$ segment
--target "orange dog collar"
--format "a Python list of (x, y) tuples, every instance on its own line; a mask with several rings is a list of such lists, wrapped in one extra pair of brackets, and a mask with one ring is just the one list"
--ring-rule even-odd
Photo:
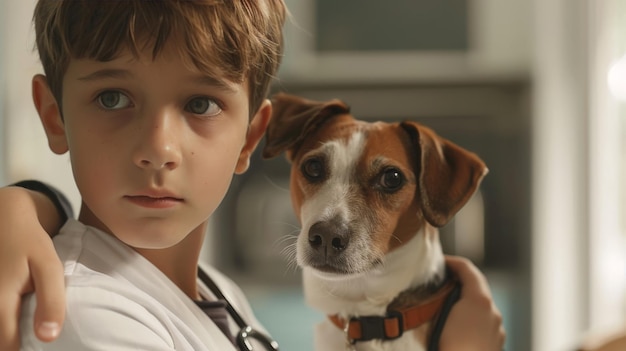
[(385, 316), (368, 316), (352, 317), (347, 321), (343, 318), (337, 315), (333, 315), (328, 317), (334, 325), (346, 332), (348, 340), (351, 344), (358, 342), (376, 339), (387, 340), (391, 340), (401, 337), (405, 331), (417, 328), (426, 323), (432, 320), (437, 316), (448, 297), (455, 288), (458, 283), (455, 281), (450, 281), (432, 298), (418, 305), (408, 307), (404, 309), (388, 311)]

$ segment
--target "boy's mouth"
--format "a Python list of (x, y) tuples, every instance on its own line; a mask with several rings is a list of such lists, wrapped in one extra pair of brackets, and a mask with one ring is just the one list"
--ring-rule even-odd
[(184, 202), (184, 199), (174, 196), (162, 194), (156, 194), (153, 193), (145, 195), (128, 195), (124, 197), (134, 204), (138, 205), (142, 207), (160, 209), (170, 208)]

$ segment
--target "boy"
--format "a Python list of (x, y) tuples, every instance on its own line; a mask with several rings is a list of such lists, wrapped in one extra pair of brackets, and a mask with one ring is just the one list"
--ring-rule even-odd
[[(69, 151), (74, 176), (82, 201), (78, 221), (69, 220), (55, 239), (55, 247), (64, 265), (68, 304), (66, 322), (56, 341), (47, 344), (39, 343), (32, 330), (35, 300), (32, 295), (25, 299), (22, 314), (22, 345), (23, 349), (68, 350), (86, 349), (203, 350), (234, 350), (232, 328), (245, 328), (218, 321), (227, 317), (206, 315), (225, 312), (223, 304), (230, 303), (256, 331), (260, 328), (237, 287), (214, 270), (198, 271), (198, 259), (208, 219), (225, 195), (234, 174), (246, 172), (250, 157), (266, 129), (272, 110), (266, 96), (271, 78), (275, 75), (282, 50), (282, 26), (286, 15), (281, 0), (197, 1), (154, 1), (134, 0), (114, 2), (39, 0), (34, 15), (37, 48), (46, 74), (34, 76), (32, 87), (34, 103), (47, 136), (50, 149), (59, 155)], [(211, 280), (225, 293), (226, 303), (219, 292), (211, 290)], [(244, 347), (249, 338), (240, 334), (236, 345)], [(197, 275), (206, 271), (209, 275), (199, 283)]]

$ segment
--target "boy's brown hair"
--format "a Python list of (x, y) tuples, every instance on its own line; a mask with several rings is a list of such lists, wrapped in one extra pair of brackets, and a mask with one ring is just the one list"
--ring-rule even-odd
[(92, 59), (100, 61), (111, 61), (123, 50), (128, 50), (136, 56), (149, 49), (154, 60), (168, 43), (173, 43), (184, 61), (208, 75), (223, 74), (227, 79), (237, 83), (247, 82), (250, 101), (250, 115), (254, 114), (268, 93), (270, 83), (278, 68), (282, 53), (282, 29), (287, 11), (282, 0), (123, 0), (107, 1), (85, 0), (39, 0), (35, 9), (33, 20), (35, 27), (37, 49), (51, 90), (60, 106), (62, 99), (62, 80), (71, 59)]

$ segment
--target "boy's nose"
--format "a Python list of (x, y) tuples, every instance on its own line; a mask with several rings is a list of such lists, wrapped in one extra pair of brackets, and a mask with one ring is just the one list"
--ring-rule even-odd
[(176, 124), (176, 120), (178, 116), (164, 112), (150, 117), (143, 118), (137, 138), (137, 145), (135, 153), (133, 157), (136, 165), (141, 168), (147, 168), (156, 170), (167, 169), (175, 169), (180, 164), (182, 155), (181, 154), (179, 139), (179, 129)]

